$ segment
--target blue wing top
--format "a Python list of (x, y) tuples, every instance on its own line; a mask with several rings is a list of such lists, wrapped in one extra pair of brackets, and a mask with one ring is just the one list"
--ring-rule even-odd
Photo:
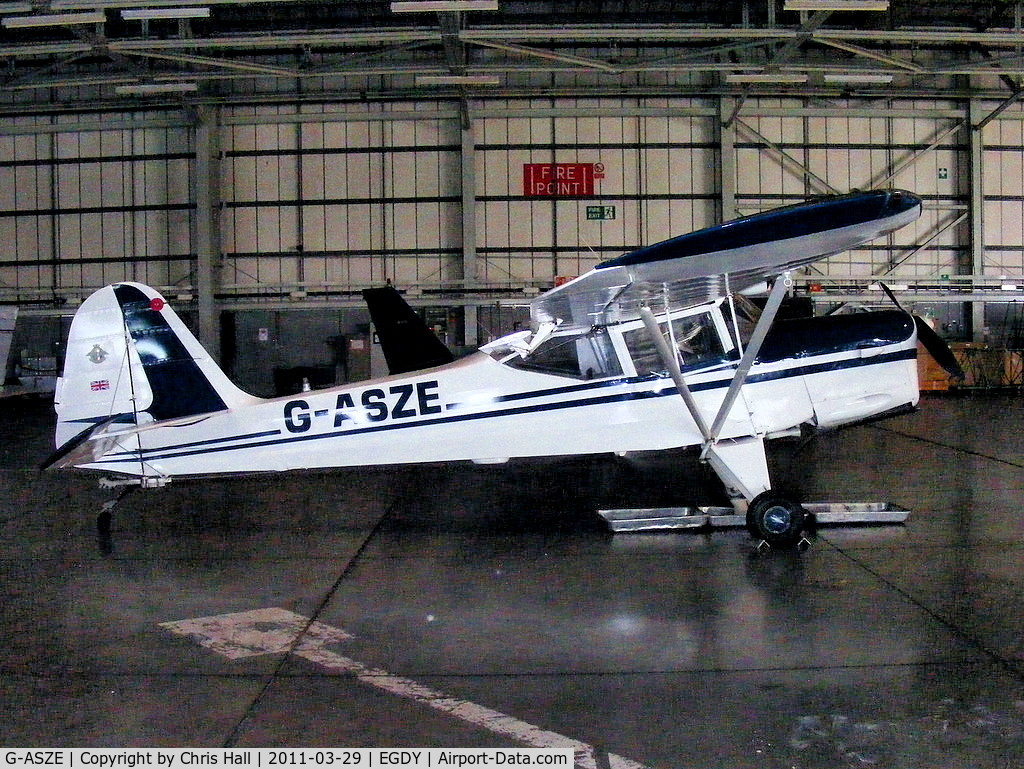
[(890, 190), (853, 193), (775, 209), (728, 222), (647, 246), (600, 264), (590, 272), (540, 296), (531, 305), (534, 323), (562, 320), (563, 324), (586, 326), (634, 316), (640, 303), (654, 293), (668, 292), (673, 303), (692, 304), (708, 301), (877, 238), (915, 220), (921, 214), (921, 198), (905, 190)]

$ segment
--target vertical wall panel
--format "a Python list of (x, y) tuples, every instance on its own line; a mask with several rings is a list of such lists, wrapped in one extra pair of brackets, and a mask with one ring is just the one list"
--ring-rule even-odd
[[(458, 123), (453, 119), (393, 120), (379, 119), (379, 109), (352, 108), (346, 120), (304, 114), (301, 125), (264, 116), (258, 127), (232, 126), (226, 131), (225, 178), (240, 177), (244, 183), (233, 185), (225, 197), (231, 223), (221, 234), (234, 284), (260, 283), (273, 288), (277, 283), (326, 284), (352, 289), (389, 280), (418, 284), (425, 275), (436, 281), (457, 277), (462, 244), (451, 242), (452, 226), (447, 222), (441, 227), (441, 206), (460, 201), (459, 174), (441, 174), (440, 168), (458, 168)], [(253, 258), (260, 267), (257, 273), (240, 268)], [(424, 264), (409, 267), (419, 258)]]
[[(403, 285), (429, 288), (456, 283), (462, 276), (461, 132), (456, 120), (451, 102), (221, 109), (219, 241), (225, 257), (219, 278), (224, 284), (275, 290), (300, 284), (357, 288), (390, 280)], [(599, 262), (642, 245), (713, 224), (719, 215), (717, 105), (713, 99), (662, 98), (489, 100), (470, 104), (475, 145), (476, 252), (481, 282), (547, 287), (556, 276), (580, 274)], [(194, 213), (189, 182), (194, 162), (190, 126), (123, 128), (123, 116), (108, 129), (75, 130), (75, 118), (38, 120), (39, 132), (0, 137), (0, 237), (8, 247), (0, 262), (0, 285), (42, 292), (131, 278), (161, 285), (190, 283), (194, 260), (191, 231)], [(878, 185), (906, 187), (926, 197), (926, 211), (917, 224), (815, 266), (811, 273), (824, 279), (864, 281), (876, 276), (908, 281), (961, 273), (970, 262), (969, 219), (959, 222), (969, 206), (969, 127), (947, 132), (967, 105), (936, 101), (781, 100), (750, 97), (736, 125), (735, 187), (739, 209), (746, 214), (821, 194), (823, 183), (840, 192)], [(993, 276), (1024, 273), (1024, 108), (1014, 104), (984, 131), (984, 271)], [(523, 168), (528, 163), (599, 163), (604, 170), (591, 196), (549, 199), (524, 196)], [(614, 210), (614, 219), (587, 218), (588, 205)]]
[[(138, 274), (145, 278), (145, 267), (139, 269), (134, 260), (154, 265), (168, 254), (138, 252), (134, 240), (137, 221), (149, 209), (169, 204), (188, 208), (187, 198), (168, 204), (166, 191), (162, 200), (147, 200), (134, 186), (142, 163), (148, 162), (140, 151), (146, 129), (74, 130), (73, 119), (64, 120), (69, 129), (55, 131), (49, 119), (26, 118), (10, 122), (5, 128), (24, 132), (0, 139), (0, 234), (6, 246), (0, 265), (0, 281), (7, 291), (29, 298), (84, 286), (88, 287)], [(154, 152), (158, 163), (167, 163), (166, 138), (171, 129), (161, 129), (162, 145)], [(184, 236), (188, 253), (188, 219), (186, 214)], [(187, 137), (178, 145), (187, 148)], [(176, 132), (187, 136), (187, 128)], [(182, 273), (188, 275), (187, 262)]]
[[(118, 280), (137, 279), (160, 285), (187, 277), (191, 269), (188, 176), (189, 161), (187, 129), (138, 129), (45, 132), (37, 136), (20, 136), (3, 144), (6, 152), (0, 160), (0, 180), (11, 180), (15, 191), (0, 201), (0, 220), (13, 247), (0, 269), (0, 278), (20, 291), (48, 292), (97, 286)], [(169, 211), (182, 211), (180, 216), (168, 218)], [(171, 142), (171, 133), (180, 137)], [(173, 240), (176, 249), (167, 248)]]
[(1017, 276), (1024, 274), (1024, 172), (1024, 113), (1018, 104), (1003, 112), (1001, 119), (990, 122), (983, 131), (984, 161), (983, 183), (984, 191), (984, 216), (983, 223), (985, 238), (983, 273), (992, 277)]
[[(649, 107), (643, 100), (563, 100), (534, 105), (550, 113), (550, 117), (489, 117), (477, 120), (477, 197), (481, 201), (477, 219), (478, 245), (482, 279), (490, 282), (531, 281), (545, 286), (556, 277), (579, 275), (601, 261), (652, 242), (705, 225), (716, 195), (714, 148), (710, 141), (702, 147), (701, 140), (714, 135), (711, 116), (670, 115), (670, 107), (688, 111), (696, 105), (690, 100), (650, 100), (667, 113), (661, 116), (632, 114)], [(558, 195), (552, 199), (528, 196), (523, 189), (525, 165), (546, 163), (591, 164), (602, 171), (591, 196)], [(587, 219), (587, 206), (613, 209), (614, 218)], [(601, 115), (610, 109), (621, 114)]]

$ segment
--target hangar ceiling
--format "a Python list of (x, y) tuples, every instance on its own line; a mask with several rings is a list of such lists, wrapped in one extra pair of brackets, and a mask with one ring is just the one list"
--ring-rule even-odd
[(0, 109), (6, 111), (122, 106), (159, 101), (412, 98), (466, 96), (721, 94), (775, 93), (1019, 97), (1024, 79), (1024, 42), (1021, 1), (892, 0), (868, 4), (883, 10), (847, 10), (844, 6), (864, 7), (864, 0), (553, 1), (499, 0), (495, 3), (449, 3), (340, 0), (21, 0), (0, 2)]

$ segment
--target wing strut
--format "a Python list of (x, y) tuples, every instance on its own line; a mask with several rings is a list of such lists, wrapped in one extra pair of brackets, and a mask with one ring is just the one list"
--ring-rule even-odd
[(696, 424), (707, 446), (711, 440), (711, 432), (698, 408), (691, 392), (683, 378), (677, 357), (670, 348), (659, 328), (658, 323), (648, 306), (640, 306), (639, 311), (647, 331), (665, 364), (679, 394), (685, 403), (688, 411)]
[(753, 331), (725, 397), (713, 422), (709, 440), (713, 442), (717, 441), (724, 423), (757, 356), (770, 328), (773, 323), (785, 294), (792, 283), (788, 270), (777, 278), (764, 308)]
[(645, 306), (640, 308), (641, 318), (691, 416), (703, 438), (701, 459), (709, 462), (729, 489), (739, 492), (748, 502), (771, 487), (765, 455), (763, 436), (747, 436), (719, 444), (721, 431), (774, 321), (786, 292), (792, 283), (789, 271), (780, 275), (776, 281), (730, 383), (729, 387), (710, 427), (707, 423), (682, 375), (678, 360), (666, 341), (651, 310)]

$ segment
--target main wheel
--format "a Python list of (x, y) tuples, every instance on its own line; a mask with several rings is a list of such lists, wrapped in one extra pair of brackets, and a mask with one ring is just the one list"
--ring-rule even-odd
[(800, 505), (775, 494), (769, 490), (755, 497), (749, 505), (746, 519), (747, 527), (753, 537), (764, 541), (776, 548), (789, 548), (795, 546), (800, 540), (806, 519), (806, 513)]

